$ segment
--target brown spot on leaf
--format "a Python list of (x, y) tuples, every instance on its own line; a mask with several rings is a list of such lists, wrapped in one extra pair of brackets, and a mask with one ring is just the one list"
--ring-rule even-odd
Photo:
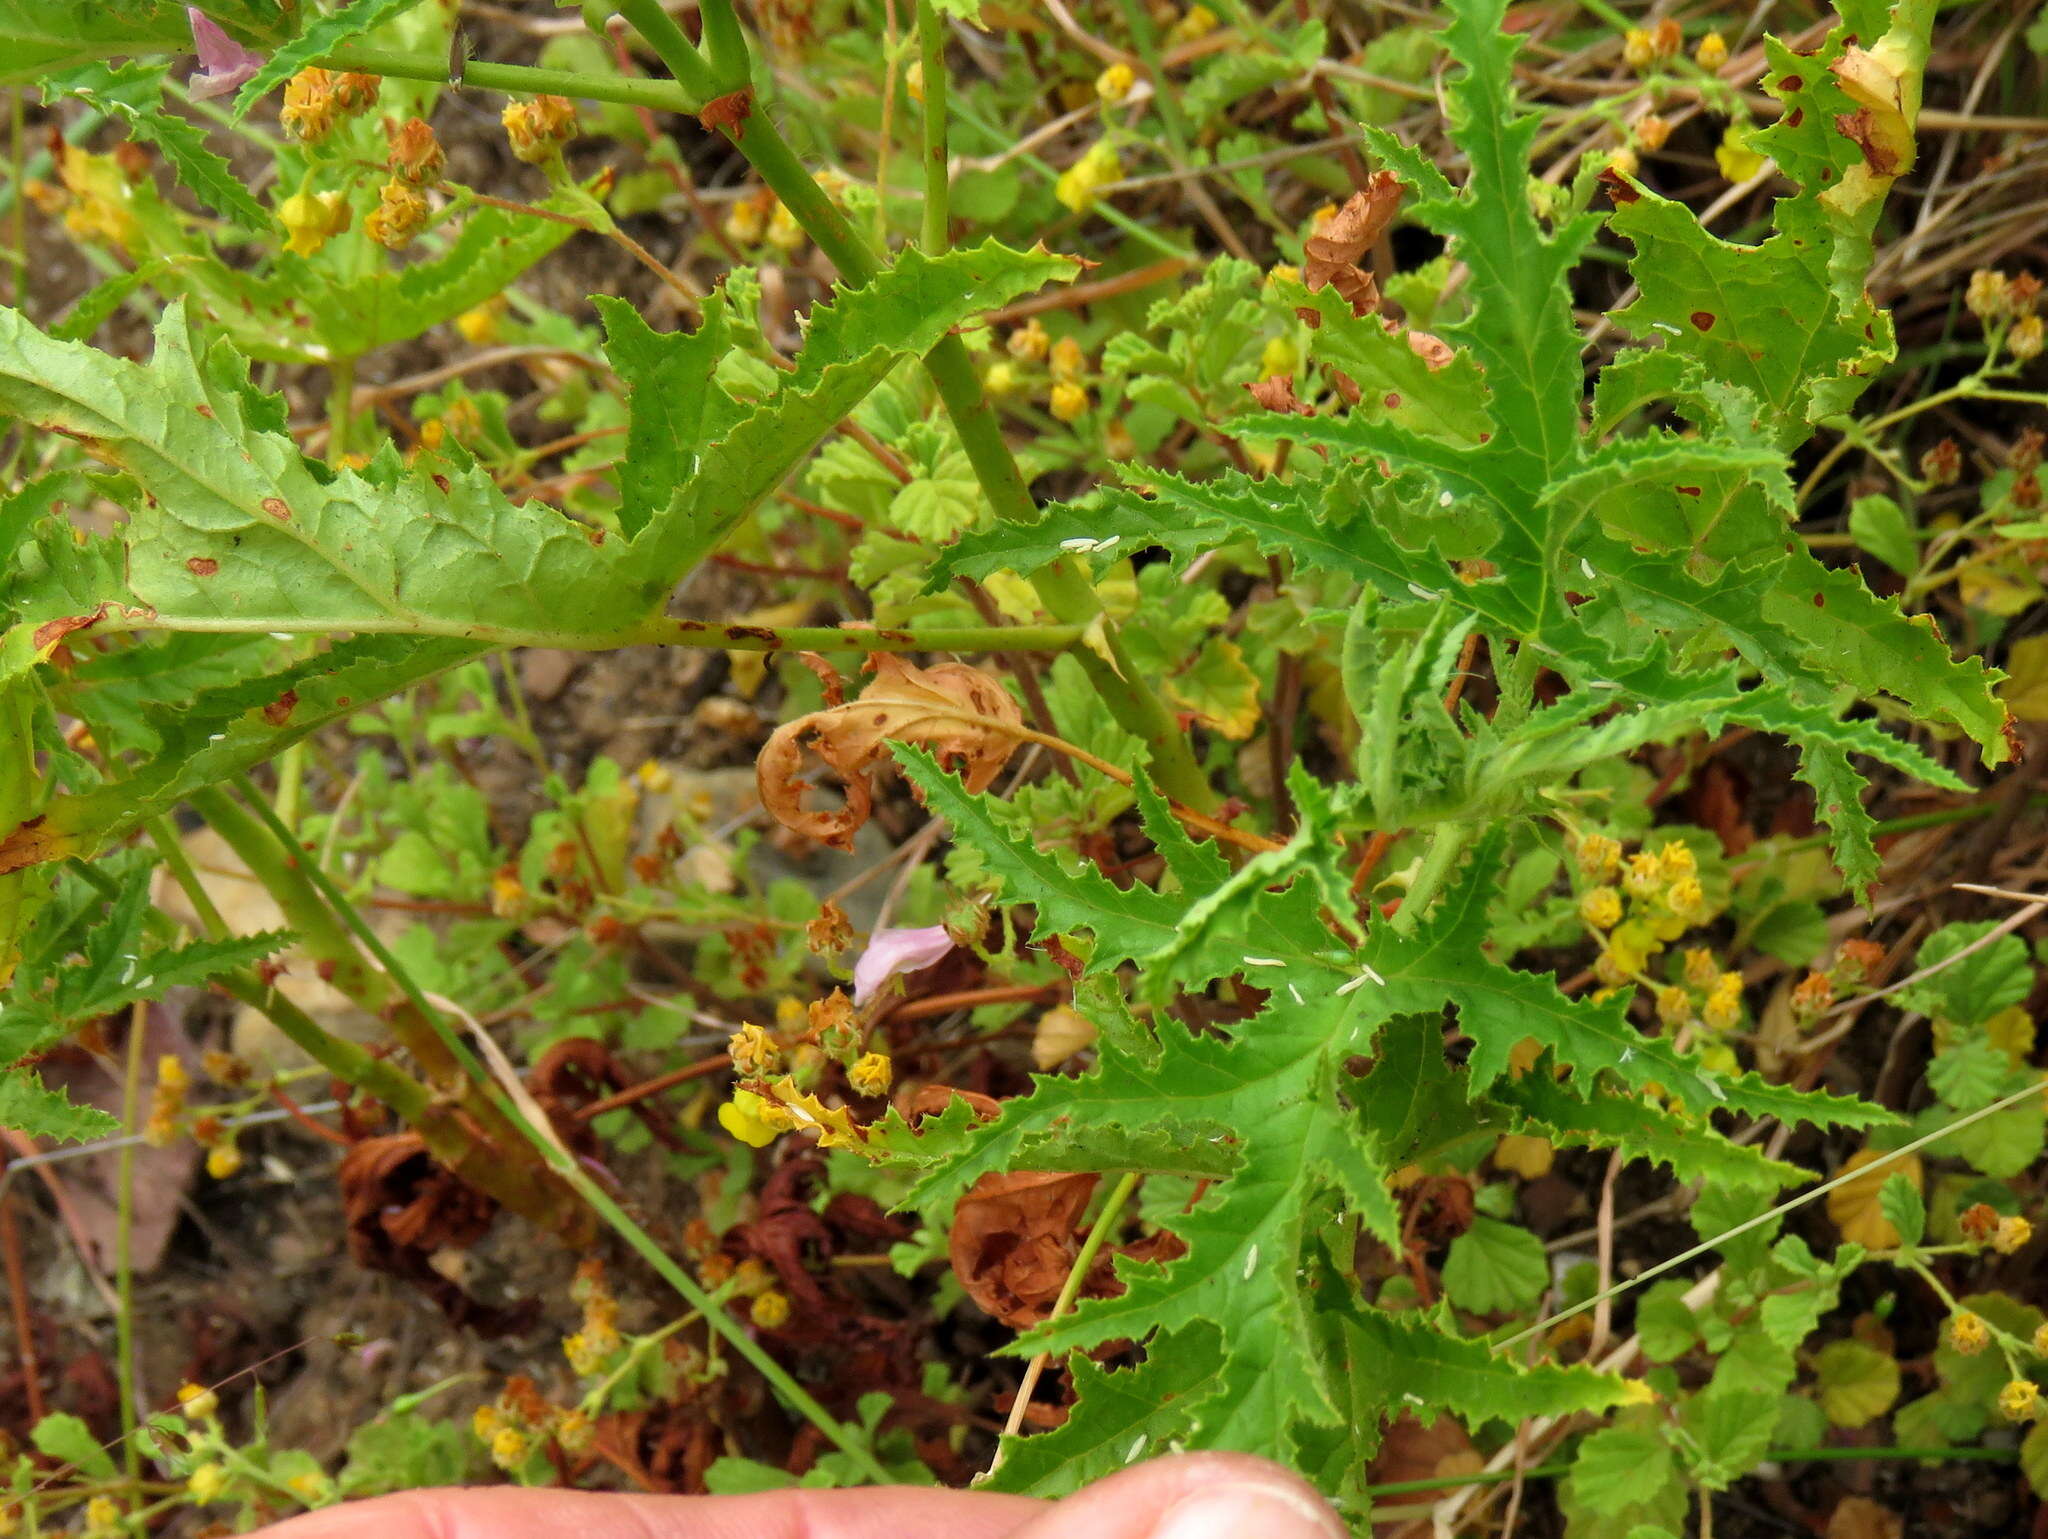
[(1867, 106), (1854, 113), (1838, 115), (1835, 120), (1837, 129), (1858, 146), (1867, 168), (1873, 176), (1885, 178), (1896, 177), (1902, 168), (1900, 156), (1882, 141), (1876, 116)]
[(81, 615), (62, 617), (48, 621), (37, 627), (32, 636), (32, 646), (37, 655), (45, 654), (72, 633), (92, 626), (105, 617), (112, 605), (103, 602), (92, 612)]
[(69, 836), (46, 828), (46, 815), (39, 815), (23, 822), (0, 840), (0, 874), (8, 874), (31, 866), (66, 857), (71, 852), (72, 842)]
[(1398, 392), (1388, 391), (1384, 398), (1384, 404), (1388, 410), (1398, 409), (1402, 403), (1402, 397)]
[(1631, 204), (1640, 199), (1641, 191), (1618, 171), (1610, 167), (1599, 172), (1599, 180), (1607, 192), (1611, 202), (1617, 205)]
[(1805, 85), (1804, 78), (1796, 74), (1789, 74), (1780, 80), (1779, 89), (1789, 92), (1795, 92), (1803, 89)]
[(194, 556), (186, 560), (185, 565), (194, 576), (204, 577), (214, 575), (219, 570), (219, 562), (212, 557)]
[(1824, 593), (1817, 592), (1813, 598), (1814, 607), (1824, 609), (1826, 605), (1826, 601)]
[(1289, 413), (1305, 416), (1313, 415), (1312, 408), (1300, 402), (1296, 394), (1292, 379), (1283, 375), (1246, 383), (1244, 387), (1255, 400), (1269, 411)]
[(1785, 121), (1788, 127), (1793, 128), (1799, 127), (1803, 121), (1803, 108), (1795, 107), (1787, 116)]
[(199, 403), (194, 407), (198, 414), (207, 419), (213, 419), (215, 414), (212, 408), (207, 403)]
[(1717, 317), (1711, 312), (1702, 310), (1690, 313), (1689, 319), (1695, 328), (1703, 332), (1711, 330), (1716, 323)]
[(272, 496), (262, 500), (261, 507), (264, 512), (286, 523), (291, 520), (291, 512), (287, 503), (281, 498)]
[(1295, 307), (1295, 315), (1311, 330), (1319, 329), (1322, 322), (1322, 317), (1320, 312), (1312, 307)]
[(262, 708), (262, 716), (272, 727), (281, 727), (288, 721), (298, 702), (298, 696), (295, 690), (287, 689), (279, 697)]
[(1456, 356), (1450, 346), (1432, 334), (1417, 330), (1409, 330), (1406, 335), (1407, 343), (1411, 351), (1424, 362), (1429, 371), (1436, 372), (1448, 366)]
[(1674, 488), (1679, 494), (1696, 497), (1700, 495), (1703, 489), (1699, 486), (1678, 485)]

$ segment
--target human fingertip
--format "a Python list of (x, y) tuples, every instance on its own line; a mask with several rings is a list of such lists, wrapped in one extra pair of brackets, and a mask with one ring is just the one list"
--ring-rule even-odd
[(1344, 1539), (1344, 1530), (1326, 1504), (1300, 1490), (1277, 1482), (1237, 1480), (1200, 1488), (1181, 1497), (1162, 1513), (1146, 1539)]

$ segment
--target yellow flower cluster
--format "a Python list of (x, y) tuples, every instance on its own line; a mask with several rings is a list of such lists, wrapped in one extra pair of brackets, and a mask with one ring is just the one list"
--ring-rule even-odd
[(2007, 1420), (2015, 1423), (2036, 1420), (2043, 1410), (2039, 1385), (2030, 1380), (2014, 1379), (2005, 1385), (1998, 1397), (1998, 1410)]
[(189, 1085), (189, 1077), (181, 1059), (172, 1053), (160, 1056), (150, 1110), (143, 1137), (151, 1147), (165, 1148), (177, 1138), (179, 1120), (185, 1110), (185, 1095)]
[(295, 74), (286, 84), (280, 121), (288, 136), (302, 143), (313, 144), (325, 139), (341, 121), (365, 111), (376, 99), (379, 82), (376, 76), (351, 72), (338, 74), (319, 67), (310, 67)]
[(624, 1344), (617, 1326), (619, 1305), (606, 1284), (602, 1261), (591, 1257), (580, 1264), (570, 1290), (572, 1300), (580, 1304), (583, 1312), (582, 1328), (563, 1339), (564, 1354), (578, 1376), (593, 1376), (602, 1371)]
[(1062, 173), (1055, 183), (1055, 195), (1059, 202), (1074, 213), (1084, 213), (1095, 203), (1099, 188), (1121, 179), (1123, 171), (1119, 155), (1107, 139), (1099, 139)]
[(393, 177), (380, 187), (378, 207), (366, 219), (365, 230), (372, 240), (394, 252), (406, 248), (425, 226), (430, 213), (430, 207), (424, 194), (410, 182)]
[(555, 95), (539, 95), (529, 102), (510, 102), (502, 111), (500, 119), (515, 157), (529, 164), (548, 165), (558, 160), (563, 147), (573, 138), (576, 130), (575, 106), (566, 98)]
[(352, 210), (340, 192), (313, 193), (302, 191), (283, 200), (277, 207), (278, 221), (287, 234), (286, 250), (301, 256), (311, 256), (321, 249), (330, 238), (345, 231), (351, 222)]
[[(1579, 873), (1591, 884), (1579, 897), (1579, 915), (1603, 939), (1603, 951), (1594, 968), (1601, 984), (1612, 989), (1641, 974), (1649, 959), (1689, 928), (1709, 917), (1693, 851), (1681, 841), (1667, 841), (1654, 851), (1646, 849), (1625, 856), (1618, 840), (1594, 833), (1581, 838), (1574, 856)], [(1660, 1002), (1660, 1014), (1676, 1004)]]
[(1990, 1339), (1988, 1326), (1980, 1316), (1968, 1311), (1963, 1311), (1952, 1315), (1948, 1321), (1946, 1331), (1948, 1345), (1960, 1355), (1973, 1356), (1982, 1351)]

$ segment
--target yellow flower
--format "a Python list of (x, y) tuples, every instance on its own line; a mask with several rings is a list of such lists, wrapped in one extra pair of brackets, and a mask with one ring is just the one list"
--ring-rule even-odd
[(905, 82), (907, 93), (914, 102), (921, 104), (925, 101), (925, 82), (922, 59), (912, 61), (906, 73)]
[(1106, 104), (1122, 103), (1128, 96), (1136, 81), (1135, 71), (1129, 64), (1120, 62), (1111, 65), (1102, 71), (1095, 82), (1096, 95)]
[(1013, 329), (1005, 340), (1005, 349), (1012, 358), (1027, 362), (1044, 361), (1052, 347), (1050, 335), (1038, 318), (1032, 317), (1024, 324)]
[(1689, 948), (1682, 954), (1684, 979), (1691, 987), (1704, 989), (1713, 986), (1719, 977), (1718, 965), (1709, 950), (1695, 947)]
[(806, 238), (803, 229), (789, 209), (778, 201), (770, 213), (766, 234), (769, 244), (786, 255), (794, 255), (802, 246)]
[(371, 239), (393, 251), (404, 249), (425, 226), (430, 210), (425, 196), (416, 188), (403, 180), (391, 179), (380, 188), (378, 208), (370, 214), (365, 224), (365, 231)]
[(1947, 1323), (1948, 1346), (1960, 1354), (1971, 1357), (1984, 1349), (1990, 1338), (1986, 1322), (1978, 1315), (1965, 1311), (1952, 1315)]
[(576, 125), (575, 108), (565, 97), (544, 94), (529, 102), (509, 102), (500, 115), (515, 157), (529, 164), (544, 165), (557, 157), (562, 147), (574, 136)]
[(2013, 1255), (2031, 1240), (2031, 1223), (2025, 1217), (2009, 1216), (2001, 1218), (1991, 1241), (1992, 1247), (2001, 1255)]
[(764, 1147), (773, 1141), (788, 1124), (770, 1122), (764, 1114), (771, 1103), (757, 1093), (736, 1089), (732, 1099), (718, 1107), (719, 1124), (734, 1137), (754, 1147)]
[(202, 1385), (187, 1382), (181, 1385), (176, 1394), (181, 1412), (188, 1417), (195, 1420), (211, 1419), (218, 1411), (218, 1399), (214, 1391)]
[(786, 1323), (791, 1313), (791, 1303), (786, 1294), (772, 1289), (756, 1296), (751, 1303), (749, 1313), (754, 1324), (764, 1329), (776, 1329)]
[(181, 1090), (189, 1086), (189, 1075), (181, 1058), (174, 1054), (164, 1054), (159, 1059), (157, 1070), (157, 1083), (159, 1088)]
[(2040, 1387), (2032, 1381), (2016, 1379), (2007, 1383), (1998, 1395), (1998, 1410), (2008, 1421), (2019, 1422), (2034, 1420), (2041, 1412)]
[(331, 1496), (331, 1487), (327, 1477), (323, 1472), (313, 1470), (301, 1472), (287, 1478), (286, 1485), (293, 1493), (309, 1506), (323, 1505)]
[(489, 1442), (504, 1423), (500, 1408), (494, 1404), (487, 1403), (476, 1407), (472, 1417), (472, 1430), (481, 1441)]
[(98, 1495), (90, 1499), (85, 1509), (85, 1527), (88, 1532), (99, 1533), (113, 1530), (120, 1522), (122, 1514), (119, 1506), (111, 1497)]
[(1586, 922), (1598, 929), (1607, 930), (1619, 923), (1622, 915), (1622, 902), (1619, 892), (1611, 886), (1601, 886), (1587, 891), (1579, 901), (1579, 914)]
[(1977, 269), (1971, 273), (1966, 289), (1965, 299), (1966, 307), (1981, 321), (1988, 322), (2006, 315), (2010, 308), (2009, 280), (2003, 272), (1993, 269)]
[(508, 304), (502, 293), (458, 315), (453, 323), (464, 340), (475, 346), (487, 345), (499, 339), (501, 319)]
[(1622, 852), (1620, 842), (1603, 834), (1589, 834), (1580, 839), (1575, 854), (1576, 861), (1581, 874), (1590, 880), (1603, 883), (1611, 880), (1618, 869)]
[(1648, 928), (1638, 921), (1631, 920), (1615, 927), (1607, 937), (1607, 954), (1621, 973), (1628, 976), (1640, 973), (1651, 955), (1662, 948)]
[(1709, 31), (1698, 43), (1695, 50), (1695, 60), (1704, 69), (1712, 71), (1717, 70), (1725, 63), (1729, 55), (1729, 49), (1726, 40), (1719, 31)]
[(1628, 28), (1625, 34), (1623, 58), (1629, 68), (1639, 71), (1646, 69), (1655, 61), (1656, 51), (1651, 32), (1642, 28)]
[(242, 1167), (243, 1157), (237, 1146), (231, 1142), (222, 1142), (209, 1149), (206, 1162), (206, 1169), (209, 1176), (217, 1180), (224, 1180), (232, 1176)]
[(1690, 994), (1684, 988), (1673, 986), (1658, 989), (1655, 1000), (1656, 1010), (1659, 1020), (1668, 1026), (1677, 1027), (1686, 1024), (1692, 1017), (1692, 1003)]
[(341, 108), (336, 98), (334, 77), (327, 69), (310, 67), (295, 74), (286, 84), (280, 121), (288, 136), (304, 143), (317, 142), (329, 133), (341, 116)]
[(1290, 339), (1282, 337), (1268, 339), (1262, 350), (1259, 368), (1261, 378), (1291, 377), (1301, 361), (1299, 351)]
[(1623, 883), (1629, 893), (1638, 897), (1654, 896), (1661, 891), (1665, 883), (1662, 862), (1655, 856), (1645, 851), (1629, 856), (1623, 876)]
[(734, 202), (728, 211), (724, 224), (725, 234), (737, 245), (751, 245), (760, 241), (766, 232), (767, 213), (762, 204), (749, 195)]
[(1049, 406), (1052, 415), (1061, 422), (1070, 423), (1085, 415), (1090, 408), (1090, 399), (1086, 387), (1069, 381), (1060, 381), (1052, 387)]
[(188, 1492), (195, 1501), (204, 1504), (218, 1500), (225, 1492), (229, 1483), (227, 1473), (219, 1463), (209, 1462), (198, 1466), (187, 1476), (186, 1487)]
[(1764, 168), (1765, 158), (1752, 147), (1747, 128), (1740, 123), (1730, 123), (1715, 151), (1716, 164), (1724, 178), (1732, 183), (1744, 182), (1757, 175)]
[(1705, 905), (1703, 890), (1697, 878), (1691, 875), (1684, 875), (1673, 881), (1665, 895), (1665, 903), (1670, 912), (1681, 919), (1690, 919), (1700, 914)]
[(881, 1096), (887, 1093), (893, 1081), (892, 1063), (888, 1055), (877, 1052), (868, 1052), (861, 1056), (848, 1071), (849, 1084), (856, 1093), (865, 1096)]
[(1197, 4), (1190, 7), (1167, 33), (1168, 44), (1183, 44), (1199, 40), (1215, 30), (1218, 24), (1218, 17), (1210, 8), (1202, 4)]
[(1099, 188), (1122, 177), (1121, 161), (1114, 147), (1106, 140), (1098, 140), (1061, 174), (1055, 185), (1055, 197), (1066, 207), (1076, 213), (1084, 213), (1092, 206)]
[(1015, 394), (1023, 382), (1014, 365), (1006, 359), (998, 359), (989, 365), (982, 379), (985, 391), (990, 397), (1001, 398)]
[(492, 1436), (490, 1447), (492, 1460), (499, 1468), (509, 1471), (517, 1469), (525, 1463), (530, 1451), (530, 1445), (527, 1436), (516, 1428), (503, 1427)]
[(1697, 859), (1690, 846), (1682, 841), (1672, 840), (1664, 843), (1655, 853), (1667, 881), (1674, 881), (1683, 877), (1697, 875)]
[(1635, 140), (1644, 152), (1655, 153), (1663, 148), (1672, 130), (1671, 122), (1654, 112), (1638, 120), (1634, 127)]
[(730, 1036), (728, 1045), (734, 1068), (739, 1075), (748, 1078), (763, 1078), (778, 1072), (782, 1064), (781, 1050), (766, 1030), (757, 1024), (747, 1023)]
[(588, 1450), (595, 1438), (595, 1426), (590, 1416), (579, 1408), (571, 1408), (554, 1425), (553, 1434), (558, 1445), (567, 1453), (579, 1454)]
[(819, 1133), (820, 1147), (858, 1147), (864, 1140), (845, 1107), (828, 1107), (814, 1095), (798, 1090), (793, 1079), (785, 1075), (768, 1086), (774, 1110), (763, 1109), (764, 1119), (781, 1118), (783, 1126)]
[(2042, 352), (2044, 339), (2044, 323), (2040, 314), (2028, 314), (2016, 321), (2006, 336), (2006, 347), (2015, 360), (2022, 363), (2030, 362)]
[(1079, 382), (1087, 372), (1087, 360), (1084, 351), (1076, 341), (1070, 337), (1061, 339), (1050, 349), (1050, 369), (1054, 380)]

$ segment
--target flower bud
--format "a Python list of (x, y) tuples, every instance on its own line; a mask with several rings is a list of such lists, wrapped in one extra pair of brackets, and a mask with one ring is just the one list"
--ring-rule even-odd
[(886, 1095), (893, 1081), (893, 1069), (889, 1055), (877, 1052), (868, 1052), (861, 1056), (848, 1071), (849, 1084), (856, 1094), (872, 1097)]
[(1701, 68), (1711, 71), (1718, 71), (1727, 60), (1729, 55), (1728, 43), (1719, 31), (1709, 31), (1697, 44), (1694, 57)]
[(1135, 84), (1136, 79), (1135, 72), (1128, 63), (1118, 62), (1104, 69), (1099, 75), (1095, 83), (1096, 94), (1103, 103), (1112, 105), (1121, 103), (1128, 97)]
[(372, 240), (392, 251), (403, 250), (426, 225), (430, 210), (425, 196), (409, 183), (393, 178), (380, 188), (378, 208), (366, 219), (365, 230)]
[(1013, 359), (1028, 362), (1040, 362), (1046, 358), (1051, 348), (1051, 338), (1039, 318), (1033, 317), (1023, 325), (1013, 329), (1005, 340), (1005, 349)]
[(1085, 415), (1090, 408), (1090, 399), (1087, 389), (1082, 385), (1067, 381), (1060, 381), (1052, 387), (1049, 406), (1052, 416), (1064, 423), (1071, 423)]
[(1623, 907), (1620, 893), (1613, 886), (1602, 886), (1587, 891), (1579, 901), (1579, 914), (1585, 922), (1600, 930), (1610, 929), (1621, 920)]
[(1988, 1327), (1981, 1317), (1969, 1311), (1962, 1311), (1950, 1316), (1946, 1326), (1947, 1344), (1960, 1355), (1973, 1356), (1982, 1351), (1990, 1340)]
[(390, 131), (387, 167), (393, 175), (418, 186), (430, 186), (440, 182), (445, 165), (445, 153), (429, 123), (414, 116), (404, 124)]

